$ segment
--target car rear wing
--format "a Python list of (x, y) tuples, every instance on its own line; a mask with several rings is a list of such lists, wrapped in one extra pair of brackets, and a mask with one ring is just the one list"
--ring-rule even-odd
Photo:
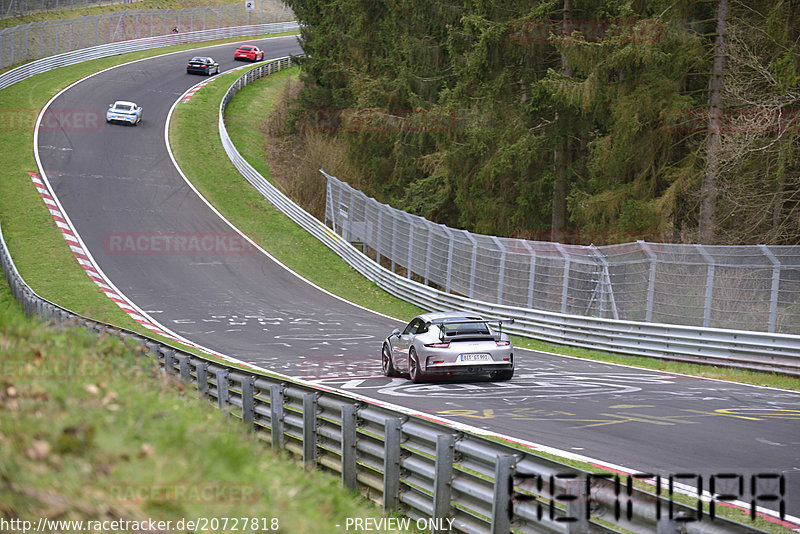
[[(467, 319), (449, 318), (431, 321), (439, 327), (439, 337), (442, 342), (463, 339), (473, 339), (478, 338), (499, 340), (502, 336), (502, 324), (512, 324), (514, 319), (487, 320), (485, 319)], [(476, 329), (471, 330), (467, 327), (471, 324), (480, 325), (485, 325), (488, 331)], [(453, 324), (464, 325), (468, 328), (461, 328), (448, 331), (447, 325), (455, 325)], [(497, 331), (493, 330), (490, 325), (497, 324)]]

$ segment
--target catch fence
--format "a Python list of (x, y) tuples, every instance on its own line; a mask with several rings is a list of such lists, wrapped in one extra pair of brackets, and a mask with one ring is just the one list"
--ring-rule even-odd
[(224, 6), (175, 9), (131, 10), (60, 20), (40, 21), (0, 30), (0, 68), (5, 68), (19, 63), (85, 48), (124, 41), (177, 33), (179, 36), (186, 33), (223, 28), (292, 21), (296, 18), (290, 8), (277, 0), (252, 0), (252, 10), (248, 10), (245, 2)]
[(323, 172), (327, 180), (326, 224), (350, 242), (359, 243), (376, 259), (408, 278), (478, 301), (555, 313), (619, 320), (800, 335), (800, 246), (717, 246), (636, 242), (605, 246), (585, 246), (482, 235), (450, 228), (377, 202), (340, 180)]
[(0, 18), (19, 17), (39, 12), (84, 8), (114, 4), (132, 4), (137, 0), (0, 0)]

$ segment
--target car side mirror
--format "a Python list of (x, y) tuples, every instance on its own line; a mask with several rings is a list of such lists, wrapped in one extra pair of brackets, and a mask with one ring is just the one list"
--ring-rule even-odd
[(401, 332), (399, 328), (395, 328), (392, 332), (392, 336), (396, 336), (399, 337)]
[(108, 107), (110, 110), (113, 106), (113, 104), (109, 104)]

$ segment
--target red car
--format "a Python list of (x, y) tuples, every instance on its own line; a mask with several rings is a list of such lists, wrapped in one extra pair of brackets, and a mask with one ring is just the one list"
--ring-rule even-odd
[(254, 62), (263, 60), (264, 56), (264, 51), (257, 47), (252, 45), (243, 45), (235, 50), (234, 60), (249, 60)]

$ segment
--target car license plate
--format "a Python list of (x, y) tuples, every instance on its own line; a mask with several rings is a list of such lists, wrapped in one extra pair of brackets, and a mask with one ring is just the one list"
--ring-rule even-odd
[(460, 354), (461, 361), (468, 361), (472, 362), (479, 361), (491, 361), (492, 359), (489, 354), (482, 354)]

